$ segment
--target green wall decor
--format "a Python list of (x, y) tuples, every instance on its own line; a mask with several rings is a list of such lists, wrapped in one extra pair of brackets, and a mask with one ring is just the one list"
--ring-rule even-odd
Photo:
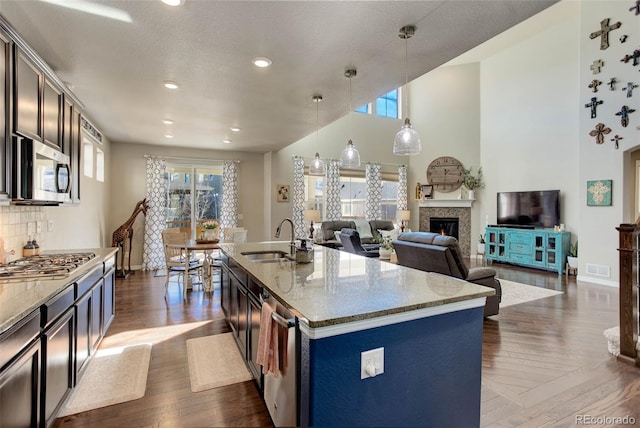
[(592, 181), (587, 181), (587, 206), (612, 206), (612, 180), (594, 180)]

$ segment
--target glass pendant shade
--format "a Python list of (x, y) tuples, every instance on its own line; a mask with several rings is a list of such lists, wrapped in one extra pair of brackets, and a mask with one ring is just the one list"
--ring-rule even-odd
[(421, 140), (419, 135), (412, 127), (409, 118), (406, 118), (402, 127), (395, 136), (393, 148), (393, 154), (398, 155), (410, 155), (419, 154), (421, 151)]
[(349, 140), (345, 149), (343, 150), (341, 158), (341, 167), (360, 167), (360, 155), (357, 149), (353, 144), (352, 140)]
[(309, 175), (312, 175), (321, 176), (325, 175), (325, 166), (324, 162), (320, 158), (319, 153), (316, 152), (314, 159), (314, 160), (311, 161), (309, 168)]

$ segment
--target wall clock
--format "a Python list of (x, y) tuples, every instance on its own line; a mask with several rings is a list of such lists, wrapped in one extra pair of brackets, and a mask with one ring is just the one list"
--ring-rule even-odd
[(429, 183), (434, 186), (434, 189), (443, 192), (451, 192), (460, 188), (463, 182), (464, 170), (462, 163), (455, 158), (446, 156), (437, 158), (430, 163), (427, 169), (427, 179)]

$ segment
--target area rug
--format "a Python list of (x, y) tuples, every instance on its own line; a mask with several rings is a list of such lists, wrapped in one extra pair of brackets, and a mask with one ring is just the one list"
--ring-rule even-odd
[(120, 348), (100, 349), (90, 362), (84, 375), (58, 416), (61, 417), (137, 399), (144, 397), (151, 353), (151, 344), (142, 344)]
[(198, 392), (253, 379), (248, 369), (231, 333), (226, 333), (186, 340), (191, 388), (192, 392)]
[(502, 290), (502, 299), (500, 304), (500, 308), (519, 304), (552, 296), (560, 294), (563, 294), (563, 292), (524, 284), (499, 278)]

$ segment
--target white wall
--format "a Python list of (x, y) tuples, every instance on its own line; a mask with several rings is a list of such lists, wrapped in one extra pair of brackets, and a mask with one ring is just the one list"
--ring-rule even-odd
[[(614, 229), (621, 224), (635, 221), (630, 207), (634, 200), (631, 183), (633, 163), (629, 152), (640, 147), (640, 139), (636, 128), (640, 123), (640, 91), (635, 90), (632, 98), (627, 98), (621, 88), (628, 82), (639, 83), (638, 67), (620, 62), (621, 58), (639, 48), (640, 30), (638, 18), (628, 10), (631, 5), (628, 1), (613, 0), (609, 1), (583, 1), (580, 15), (581, 33), (579, 72), (580, 95), (578, 108), (580, 116), (579, 127), (579, 202), (580, 210), (579, 228), (580, 232), (579, 279), (614, 285), (619, 282), (618, 255), (618, 232)], [(586, 180), (609, 179), (613, 180), (612, 207), (586, 207)], [(587, 34), (600, 29), (600, 21), (610, 17), (610, 25), (619, 21), (623, 25), (609, 34), (610, 48), (600, 51), (600, 37), (590, 41)], [(589, 134), (597, 123), (604, 123), (612, 132), (605, 136), (605, 143), (599, 146)], [(615, 76), (619, 83), (615, 92), (602, 85), (596, 95), (586, 86), (595, 78), (606, 83)], [(611, 267), (611, 276), (599, 277), (587, 274), (584, 266), (588, 263)], [(620, 117), (614, 115), (624, 104), (637, 110), (629, 116), (629, 127), (621, 127)], [(597, 119), (590, 119), (589, 109), (582, 108), (594, 95), (605, 102), (597, 108)], [(605, 65), (600, 74), (593, 75), (589, 67), (596, 58), (603, 60)], [(620, 143), (620, 149), (616, 151), (611, 138), (617, 134), (624, 138)], [(629, 35), (625, 44), (620, 43), (619, 37), (624, 34)]]
[[(111, 147), (112, 180), (108, 227), (108, 244), (111, 245), (111, 234), (129, 218), (137, 202), (145, 198), (146, 188), (146, 160), (144, 155), (172, 156), (199, 159), (224, 160), (239, 160), (239, 212), (244, 218), (238, 221), (238, 226), (248, 228), (248, 240), (253, 241), (263, 240), (265, 236), (263, 222), (264, 213), (262, 188), (264, 167), (262, 154), (251, 153), (188, 149), (177, 147), (156, 146), (152, 145), (113, 143)], [(131, 264), (134, 269), (142, 264), (142, 251), (144, 220), (141, 214), (134, 224), (133, 247), (131, 255)]]

